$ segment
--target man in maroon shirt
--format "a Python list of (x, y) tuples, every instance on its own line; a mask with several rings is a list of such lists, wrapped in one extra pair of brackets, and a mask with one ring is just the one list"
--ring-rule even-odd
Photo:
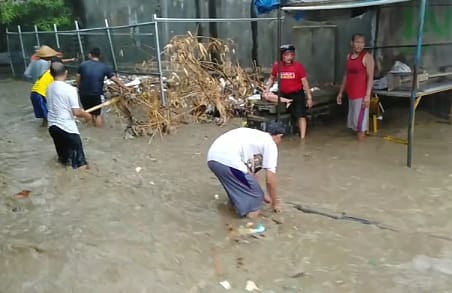
[[(305, 139), (307, 125), (306, 116), (306, 106), (311, 108), (313, 103), (311, 91), (304, 66), (299, 62), (295, 61), (295, 47), (290, 44), (280, 46), (280, 85), (281, 101), (289, 103), (289, 110), (293, 118), (297, 120), (301, 139)], [(268, 100), (271, 100), (272, 95), (269, 90), (277, 78), (278, 70), (278, 61), (273, 66), (272, 73), (269, 79), (263, 96)]]
[(348, 113), (347, 126), (356, 132), (358, 141), (361, 141), (365, 139), (365, 134), (368, 129), (369, 119), (369, 112), (370, 98), (373, 85), (374, 69), (375, 65), (373, 56), (364, 49), (365, 45), (365, 37), (361, 34), (354, 34), (351, 42), (352, 50), (347, 56), (346, 61), (346, 70), (339, 93), (337, 97), (337, 102), (340, 106), (342, 103), (342, 96), (345, 89), (349, 102), (349, 109)]

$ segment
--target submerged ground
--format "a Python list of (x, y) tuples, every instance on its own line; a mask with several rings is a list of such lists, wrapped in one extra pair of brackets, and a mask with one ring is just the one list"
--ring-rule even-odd
[[(312, 128), (306, 143), (301, 145), (296, 138), (287, 138), (281, 146), (278, 175), (279, 192), (285, 203), (283, 213), (276, 215), (267, 210), (258, 221), (268, 229), (261, 237), (243, 237), (236, 241), (230, 237), (246, 220), (239, 220), (225, 208), (226, 195), (205, 164), (206, 151), (213, 140), (227, 129), (240, 125), (240, 121), (232, 121), (225, 127), (210, 125), (181, 126), (176, 134), (163, 138), (124, 140), (121, 126), (113, 115), (107, 116), (107, 125), (103, 130), (81, 126), (85, 150), (92, 168), (88, 173), (62, 169), (56, 162), (55, 152), (49, 135), (34, 118), (28, 96), (30, 85), (21, 81), (2, 80), (0, 87), (0, 292), (225, 292), (219, 281), (228, 280), (233, 288), (229, 292), (244, 292), (246, 280), (252, 280), (265, 292), (452, 292), (452, 241), (447, 239), (452, 229), (452, 154), (452, 127), (423, 112), (417, 114), (414, 166), (411, 170), (405, 167), (406, 147), (376, 137), (369, 137), (366, 143), (358, 145), (344, 126), (343, 117)], [(406, 109), (388, 109), (380, 134), (405, 135)], [(380, 227), (304, 213), (296, 209), (291, 203), (330, 213), (350, 215), (380, 222)], [(22, 190), (31, 190), (30, 198), (19, 199), (14, 195)]]

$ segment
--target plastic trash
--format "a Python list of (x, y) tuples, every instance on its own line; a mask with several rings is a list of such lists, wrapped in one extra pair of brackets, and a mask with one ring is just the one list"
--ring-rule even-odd
[(223, 280), (225, 281), (220, 282), (220, 284), (224, 289), (229, 290), (233, 287), (231, 285), (227, 280)]
[(252, 224), (252, 226), (248, 225), (247, 226), (247, 227), (240, 226), (239, 229), (239, 234), (242, 235), (247, 235), (263, 233), (266, 229), (264, 225), (259, 223), (259, 224), (256, 225)]
[(261, 289), (257, 287), (257, 286), (253, 281), (249, 280), (246, 283), (246, 285), (245, 290), (248, 291), (252, 292), (253, 291), (261, 291)]
[(410, 73), (412, 72), (411, 68), (407, 65), (399, 61), (396, 61), (391, 70), (390, 73)]

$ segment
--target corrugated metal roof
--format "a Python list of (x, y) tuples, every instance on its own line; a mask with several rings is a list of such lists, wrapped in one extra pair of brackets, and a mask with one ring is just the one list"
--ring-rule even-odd
[(333, 0), (329, 1), (321, 0), (318, 1), (314, 0), (304, 0), (294, 1), (289, 1), (287, 5), (282, 7), (282, 10), (289, 11), (293, 10), (296, 11), (319, 10), (343, 9), (352, 8), (384, 5), (405, 2), (412, 1), (410, 0), (357, 0), (353, 1), (339, 0)]

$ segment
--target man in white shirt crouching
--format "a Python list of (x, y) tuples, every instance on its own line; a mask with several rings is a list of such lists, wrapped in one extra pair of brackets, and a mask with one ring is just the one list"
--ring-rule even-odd
[[(247, 217), (252, 218), (257, 217), (264, 201), (271, 203), (272, 207), (275, 212), (280, 212), (281, 208), (280, 203), (280, 199), (277, 195), (276, 190), (276, 172), (278, 152), (277, 145), (281, 142), (282, 138), (286, 131), (284, 127), (278, 123), (274, 122), (268, 125), (266, 132), (249, 128), (242, 128), (234, 129), (225, 133), (216, 139), (209, 149), (207, 159), (209, 168), (216, 176), (223, 186), (229, 198), (230, 202), (235, 208), (238, 214), (242, 217)], [(254, 175), (262, 169), (266, 170), (266, 187), (268, 195), (265, 194)]]
[(88, 120), (92, 119), (91, 114), (85, 111), (80, 107), (76, 88), (70, 85), (65, 82), (68, 72), (63, 63), (57, 62), (53, 62), (50, 67), (50, 71), (55, 81), (47, 88), (46, 94), (48, 109), (48, 118), (49, 132), (54, 142), (59, 162), (66, 166), (70, 166), (74, 169), (83, 168), (87, 168), (88, 164), (86, 160), (80, 135), (78, 128), (76, 124), (75, 117), (84, 118)]

